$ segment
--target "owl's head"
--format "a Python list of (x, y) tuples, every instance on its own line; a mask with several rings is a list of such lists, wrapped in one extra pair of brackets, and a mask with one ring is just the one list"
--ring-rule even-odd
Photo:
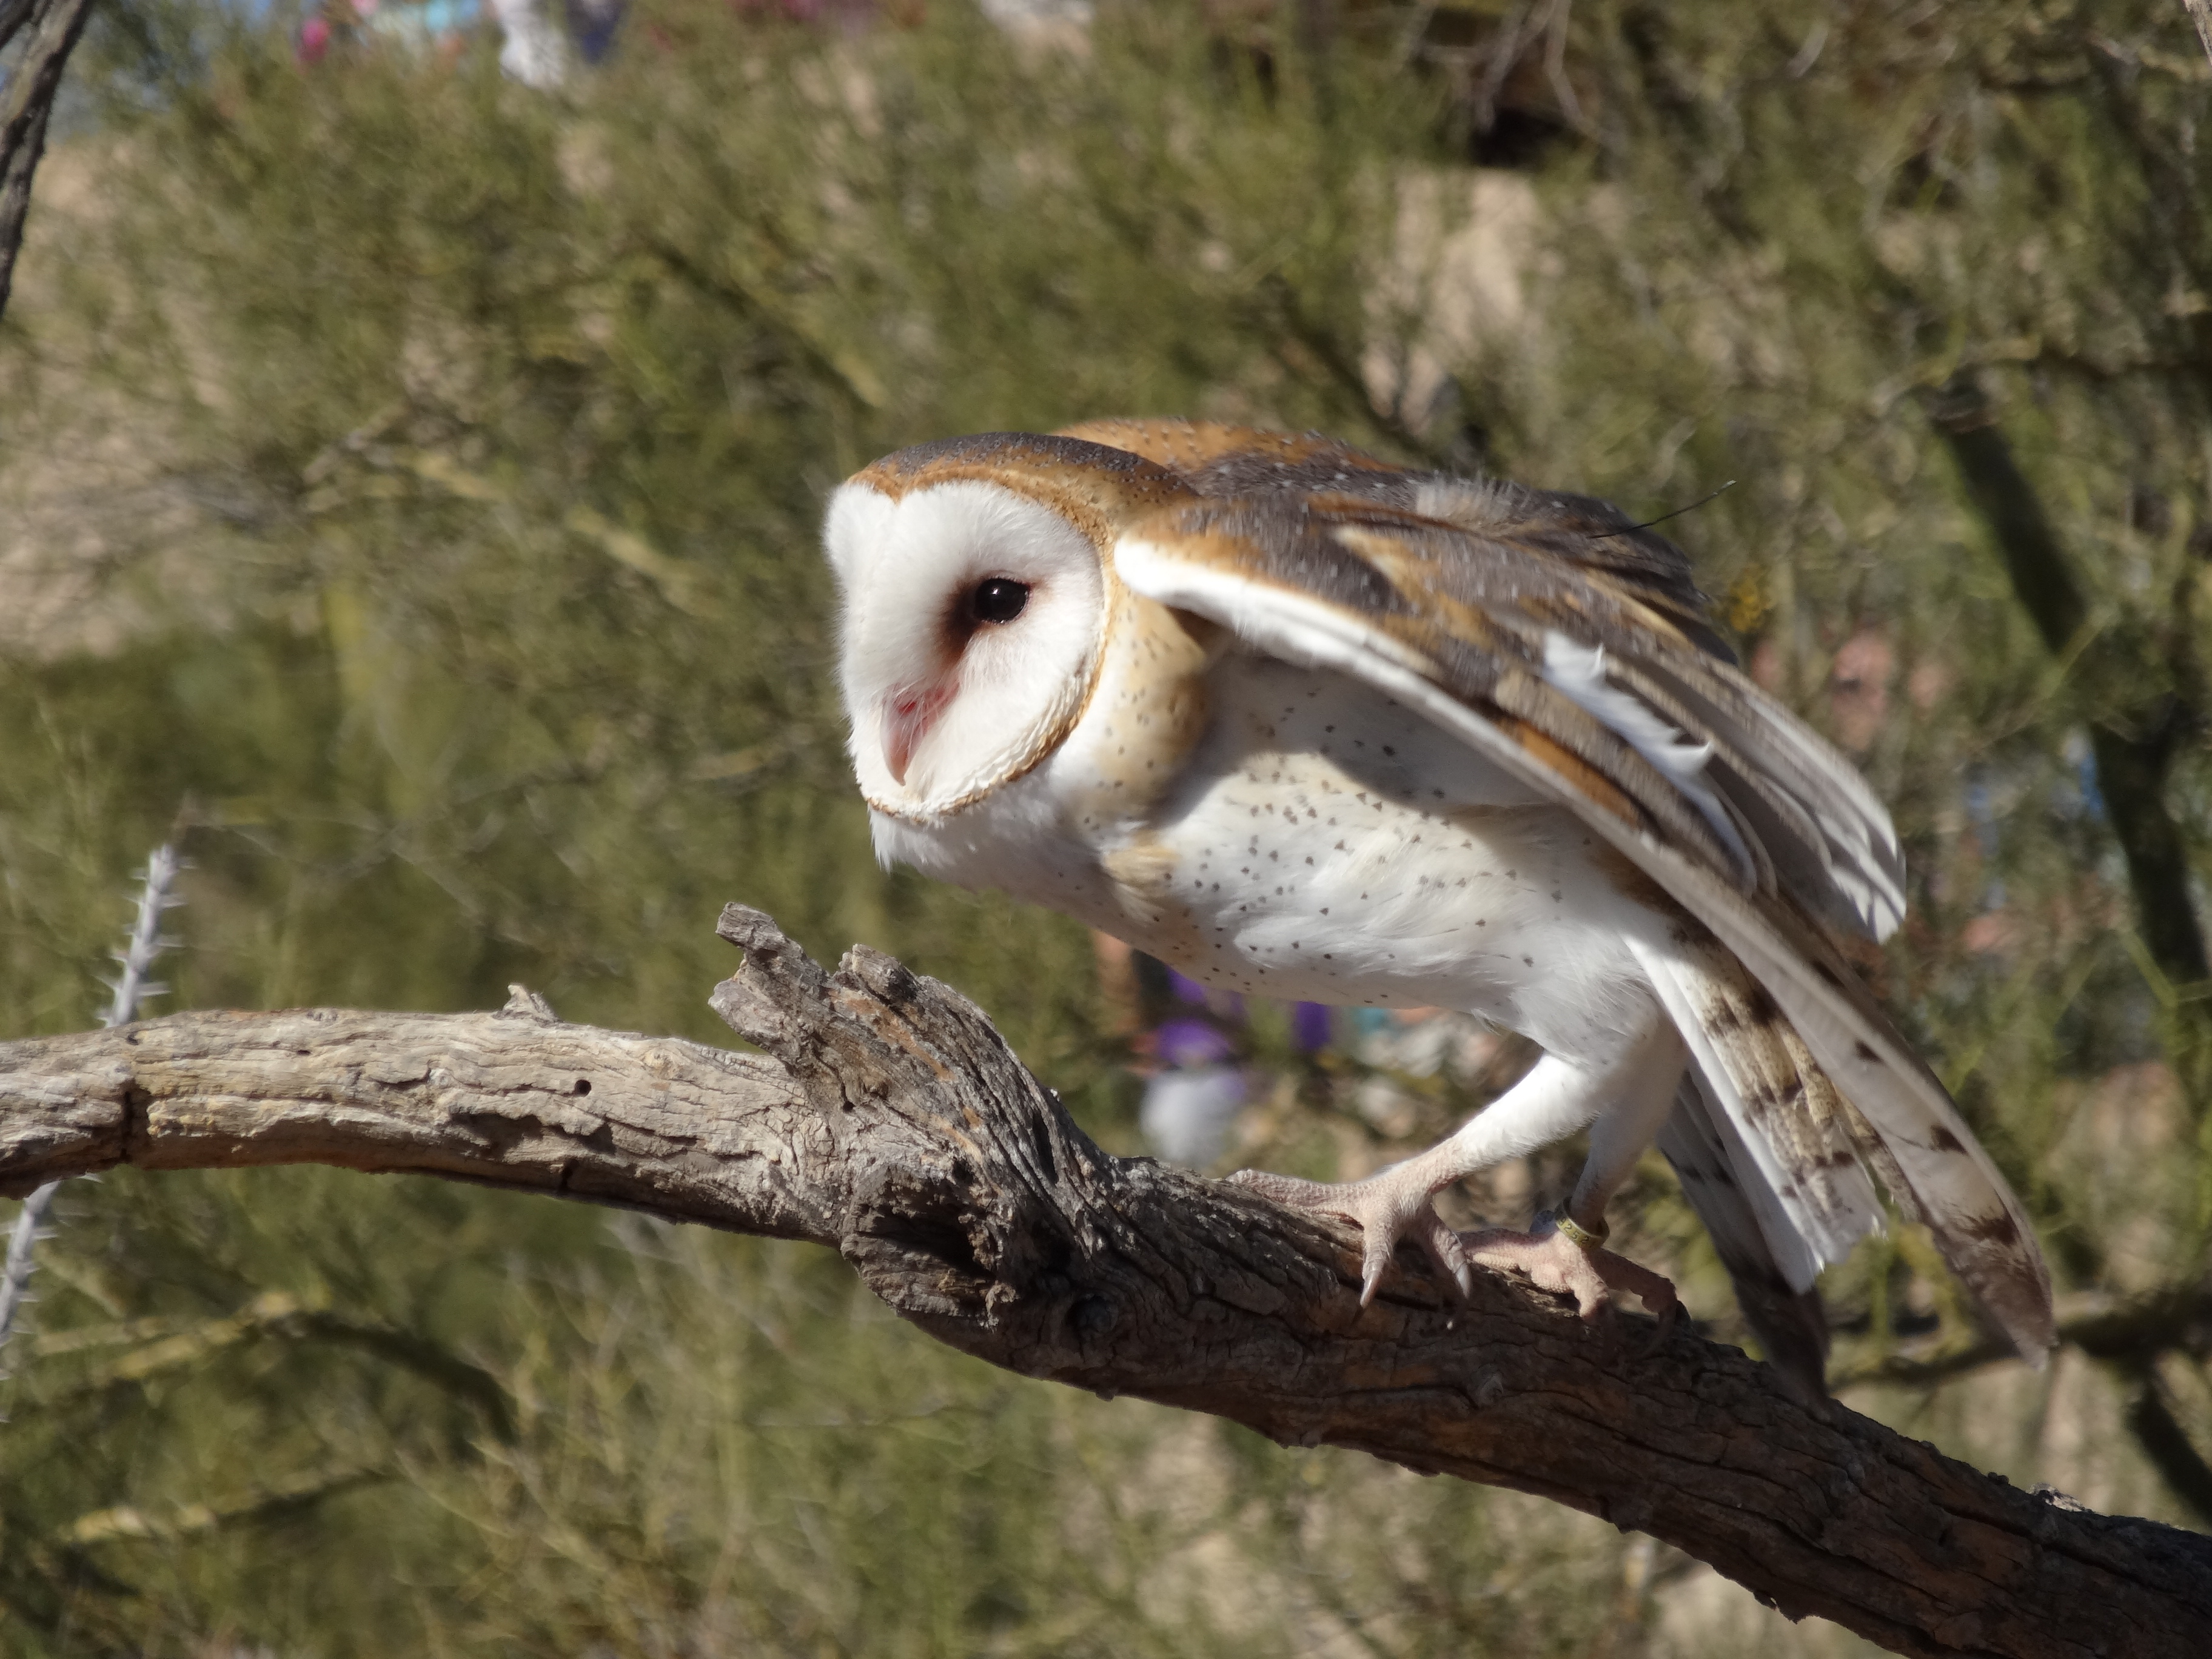
[(993, 434), (915, 447), (878, 461), (839, 488), (829, 503), (824, 544), (842, 592), (841, 676), (856, 775), (871, 806), (899, 817), (926, 822), (957, 811), (1033, 769), (1052, 753), (1080, 714), (1097, 681), (1114, 587), (1109, 550), (1125, 524), (1189, 494), (1175, 476), (1137, 457), (1096, 444), (1019, 434)]

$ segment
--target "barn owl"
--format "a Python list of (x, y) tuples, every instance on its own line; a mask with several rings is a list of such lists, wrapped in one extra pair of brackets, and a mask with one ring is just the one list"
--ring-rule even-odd
[[(1406, 1240), (1466, 1291), (1470, 1262), (1520, 1269), (1593, 1314), (1621, 1290), (1671, 1312), (1668, 1282), (1604, 1249), (1606, 1201), (1655, 1142), (1680, 1174), (1771, 1358), (1817, 1390), (1826, 1350), (1814, 1276), (1881, 1223), (1875, 1173), (2029, 1358), (2053, 1341), (2048, 1275), (2024, 1211), (1937, 1081), (1853, 975), (1838, 939), (1887, 936), (1904, 915), (1903, 865), (1889, 817), (1846, 759), (1744, 676), (1708, 622), (1682, 552), (1602, 501), (1398, 467), (1327, 439), (1164, 419), (1096, 422), (1054, 434), (991, 434), (917, 446), (876, 461), (834, 492), (823, 539), (843, 596), (841, 674), (854, 763), (883, 860), (1060, 909), (1217, 987), (1291, 1000), (1462, 1010), (1530, 1037), (1543, 1054), (1522, 1079), (1437, 1146), (1363, 1181), (1328, 1185), (1247, 1171), (1241, 1178), (1281, 1201), (1355, 1223), (1363, 1236), (1361, 1300), (1371, 1299)], [(1587, 1129), (1588, 1159), (1567, 1201), (1529, 1231), (1455, 1232), (1431, 1203), (1453, 1181)]]

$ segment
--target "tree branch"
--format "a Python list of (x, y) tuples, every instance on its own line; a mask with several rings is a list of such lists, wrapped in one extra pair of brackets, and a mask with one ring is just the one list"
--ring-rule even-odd
[(563, 1024), (526, 994), (495, 1016), (332, 1012), (185, 1014), (106, 1031), (0, 1045), (0, 1192), (119, 1164), (167, 1169), (301, 1163), (440, 1176), (635, 1207), (667, 1218), (831, 1245), (906, 1319), (958, 1349), (1024, 1374), (1223, 1415), (1288, 1444), (1340, 1443), (1412, 1467), (1538, 1493), (1660, 1538), (1710, 1563), (1795, 1618), (1816, 1613), (1907, 1655), (2075, 1656), (2212, 1652), (2212, 1540), (2145, 1522), (2064, 1510), (1829, 1403), (1799, 1404), (1763, 1366), (1680, 1329), (1653, 1348), (1650, 1322), (1620, 1316), (1591, 1325), (1524, 1284), (1484, 1273), (1469, 1304), (1446, 1301), (1409, 1255), (1372, 1308), (1358, 1306), (1357, 1239), (1237, 1187), (1099, 1151), (964, 999), (864, 948), (826, 975), (760, 914), (731, 906), (720, 929), (746, 957), (712, 1003), (763, 1055)]
[[(2199, 1358), (2212, 1354), (2212, 1278), (2196, 1284), (2166, 1288), (2138, 1297), (2123, 1298), (2097, 1291), (2061, 1297), (2057, 1309), (2057, 1345), (2078, 1349), (2092, 1358), (2124, 1366), (2141, 1366), (2173, 1352)], [(1931, 1388), (1973, 1370), (2012, 1360), (2017, 1351), (2003, 1338), (1985, 1335), (1967, 1346), (1923, 1359), (1895, 1354), (1866, 1365), (1831, 1373), (1829, 1383), (1838, 1390), (1866, 1382), (1910, 1388)]]
[[(2169, 1352), (2199, 1358), (2212, 1352), (2212, 1279), (2124, 1300), (2092, 1292), (2062, 1300), (2058, 1310), (2057, 1342), (2112, 1366), (2134, 1396), (2127, 1422), (2141, 1449), (2174, 1494), (2203, 1522), (2212, 1525), (2212, 1471), (2167, 1405), (2156, 1363)], [(1973, 1370), (2010, 1361), (2015, 1355), (2009, 1343), (1986, 1336), (1969, 1346), (1923, 1359), (1893, 1355), (1875, 1364), (1831, 1375), (1830, 1383), (1839, 1391), (1868, 1382), (1929, 1389)]]
[(0, 0), (0, 47), (25, 28), (30, 30), (30, 40), (13, 75), (0, 85), (0, 315), (4, 312), (29, 203), (32, 180), (44, 149), (50, 112), (69, 57), (81, 37), (90, 12), (91, 0)]
[[(2205, 724), (2201, 673), (2185, 634), (2170, 645), (2176, 691), (2140, 690), (2142, 652), (2089, 635), (2090, 610), (2043, 504), (2017, 462), (1974, 372), (1963, 369), (1929, 401), (1929, 411), (2011, 578), (2014, 591), (2055, 659), (2081, 653), (2081, 676), (2103, 708), (2091, 715), (2089, 734), (2098, 791), (2127, 866), (2137, 933), (2148, 960), (2146, 976), (2164, 1012), (2166, 1051), (2192, 1116), (2201, 1125), (2212, 1121), (2212, 1006), (2204, 999), (2212, 969), (2195, 908), (2190, 847), (2166, 799), (2166, 786), (2180, 740)], [(2138, 1363), (2139, 1400), (2128, 1421), (2141, 1447), (2175, 1492), (2198, 1515), (2212, 1517), (2212, 1471), (2190, 1446)]]
[[(2101, 713), (2092, 720), (2090, 733), (2097, 782), (2127, 866), (2139, 933), (2169, 993), (2199, 993), (2212, 975), (2212, 963), (2195, 913), (2187, 841), (2165, 802), (2165, 786), (2183, 726), (2202, 719), (2202, 709), (2179, 710), (2154, 698), (2149, 704)], [(1936, 427), (1954, 457), (1971, 499), (1987, 526), (2019, 598), (2055, 658), (2079, 648), (2090, 611), (2035, 489), (2021, 472), (1979, 385), (1970, 374), (1961, 374), (1929, 402)], [(2194, 1012), (2181, 1020), (2174, 1060), (2197, 1114), (2212, 1109), (2212, 1035)], [(2139, 664), (2126, 660), (2099, 664), (2100, 690), (2141, 678)]]

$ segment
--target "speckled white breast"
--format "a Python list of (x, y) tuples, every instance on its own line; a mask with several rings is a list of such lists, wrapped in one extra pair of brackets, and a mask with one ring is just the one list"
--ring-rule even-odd
[(1547, 805), (1413, 713), (1364, 687), (1273, 660), (1237, 656), (1218, 665), (1210, 680), (1212, 724), (1177, 787), (1128, 844), (1156, 849), (1152, 890), (1162, 920), (1136, 942), (1206, 981), (1250, 993), (1330, 1002), (1458, 1007), (1517, 1030), (1566, 1058), (1649, 1025), (1651, 996), (1623, 936), (1665, 925), (1623, 894), (1601, 842), (1566, 811)]
[(1343, 1004), (1449, 1006), (1522, 1032), (1563, 1058), (1600, 1054), (1650, 1024), (1655, 1004), (1626, 939), (1668, 925), (1624, 892), (1614, 860), (1591, 832), (1388, 697), (1333, 675), (1240, 653), (1218, 659), (1206, 676), (1206, 732), (1165, 791), (1109, 827), (1067, 809), (1085, 793), (1080, 745), (957, 820), (925, 832), (882, 825), (884, 852), (967, 885), (1001, 887), (1097, 925), (1208, 983), (1250, 994)]

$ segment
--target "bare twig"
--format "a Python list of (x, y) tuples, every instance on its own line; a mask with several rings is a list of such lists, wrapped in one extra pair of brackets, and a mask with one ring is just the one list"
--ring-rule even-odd
[[(150, 855), (141, 884), (136, 915), (123, 951), (115, 957), (120, 972), (108, 984), (112, 996), (102, 1025), (110, 1029), (134, 1020), (144, 999), (165, 993), (167, 988), (148, 977), (154, 961), (171, 943), (160, 933), (161, 915), (183, 902), (170, 891), (181, 864), (173, 843), (165, 843)], [(35, 1263), (35, 1249), (59, 1183), (58, 1179), (40, 1185), (25, 1199), (10, 1233), (3, 1266), (0, 1266), (0, 1351), (5, 1348), (24, 1301)]]
[(1025, 1375), (1224, 1415), (1287, 1443), (1337, 1443), (1415, 1468), (1540, 1493), (1680, 1547), (1796, 1616), (1818, 1613), (1905, 1654), (2045, 1656), (2212, 1652), (2212, 1540), (2148, 1522), (2063, 1509), (1830, 1403), (1800, 1403), (1763, 1366), (1680, 1329), (1659, 1340), (1642, 1319), (1589, 1324), (1525, 1284), (1483, 1274), (1469, 1303), (1447, 1298), (1409, 1256), (1372, 1307), (1359, 1307), (1357, 1238), (1234, 1186), (1098, 1150), (961, 997), (866, 949), (827, 975), (758, 913), (732, 906), (720, 930), (746, 957), (711, 1000), (759, 1054), (563, 1024), (525, 992), (498, 1015), (432, 1016), (328, 1011), (181, 1014), (112, 1031), (0, 1044), (0, 1191), (125, 1163), (151, 1170), (305, 1163), (440, 1176), (632, 1207), (675, 1220), (831, 1245), (908, 1321), (963, 1351)]

